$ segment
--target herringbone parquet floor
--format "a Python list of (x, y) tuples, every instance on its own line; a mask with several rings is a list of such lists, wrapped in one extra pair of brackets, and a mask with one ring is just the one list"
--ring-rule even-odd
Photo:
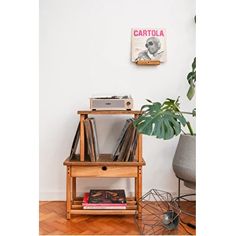
[[(78, 216), (72, 215), (71, 221), (66, 219), (66, 203), (62, 201), (44, 201), (39, 203), (40, 217), (39, 227), (40, 231), (40, 235), (104, 235), (140, 235), (138, 228), (135, 223), (134, 216), (83, 216), (85, 215)], [(190, 233), (195, 235), (195, 230), (192, 229), (185, 225), (185, 229), (181, 224), (176, 231), (170, 234), (188, 235)], [(184, 218), (185, 221), (190, 219)], [(159, 235), (162, 235), (161, 231)]]

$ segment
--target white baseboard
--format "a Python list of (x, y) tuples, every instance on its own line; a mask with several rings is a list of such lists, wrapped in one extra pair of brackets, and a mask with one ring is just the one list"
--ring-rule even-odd
[(58, 192), (60, 191), (56, 192), (40, 192), (39, 195), (39, 201), (65, 201), (66, 199), (66, 193), (63, 191)]

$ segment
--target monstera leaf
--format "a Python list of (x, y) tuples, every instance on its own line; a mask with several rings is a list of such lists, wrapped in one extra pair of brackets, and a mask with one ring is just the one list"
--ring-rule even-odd
[(192, 71), (188, 73), (187, 78), (189, 85), (189, 89), (187, 93), (187, 96), (190, 101), (193, 97), (195, 93), (196, 76), (196, 57), (195, 57), (192, 64)]
[(145, 105), (140, 109), (144, 112), (138, 119), (134, 121), (134, 125), (136, 126), (139, 133), (145, 134), (151, 136), (156, 136), (156, 138), (164, 139), (165, 140), (170, 139), (174, 136), (180, 135), (182, 125), (185, 126), (187, 122), (179, 109), (179, 104), (178, 100), (166, 99), (166, 101), (162, 104), (158, 102), (153, 103), (148, 100), (151, 104)]

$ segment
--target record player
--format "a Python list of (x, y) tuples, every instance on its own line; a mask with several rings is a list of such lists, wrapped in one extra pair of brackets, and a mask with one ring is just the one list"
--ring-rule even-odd
[(133, 100), (131, 96), (126, 95), (124, 96), (102, 96), (94, 97), (90, 98), (90, 109), (95, 110), (132, 110), (133, 108)]

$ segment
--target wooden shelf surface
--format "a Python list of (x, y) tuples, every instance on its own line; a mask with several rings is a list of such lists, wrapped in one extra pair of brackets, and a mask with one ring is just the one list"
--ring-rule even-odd
[(82, 210), (84, 209), (80, 210), (76, 210), (72, 209), (70, 212), (71, 214), (88, 215), (134, 215), (136, 211), (137, 210), (126, 210), (128, 209), (124, 210)]
[(64, 162), (63, 165), (74, 166), (142, 166), (146, 165), (145, 161), (146, 160), (142, 159), (142, 162), (135, 161), (129, 162), (124, 162), (112, 161), (111, 154), (100, 154), (100, 156), (99, 160), (95, 162), (87, 161), (79, 161), (79, 155), (75, 155), (77, 156), (71, 160), (69, 160), (69, 156)]
[(158, 60), (140, 60), (135, 63), (138, 65), (160, 65), (161, 62)]
[(83, 209), (82, 202), (83, 198), (81, 197), (79, 197), (72, 201), (71, 208), (71, 214), (78, 214), (83, 215), (81, 214), (90, 215), (126, 215), (135, 214), (135, 213), (137, 209), (137, 204), (134, 198), (135, 197), (127, 197), (127, 205), (126, 209), (116, 209), (118, 210), (110, 209)]
[(78, 111), (77, 114), (84, 115), (92, 114), (95, 115), (130, 115), (128, 114), (138, 115), (142, 114), (142, 111), (138, 110), (81, 110), (83, 111)]

